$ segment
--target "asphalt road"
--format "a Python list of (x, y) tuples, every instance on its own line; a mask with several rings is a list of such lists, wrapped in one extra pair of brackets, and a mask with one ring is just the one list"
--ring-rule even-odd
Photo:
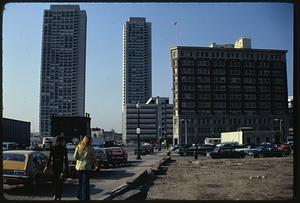
[[(151, 155), (142, 156), (142, 160), (136, 160), (136, 156), (133, 153), (134, 148), (128, 150), (128, 162), (126, 165), (122, 165), (107, 169), (101, 169), (100, 172), (94, 172), (90, 180), (90, 188), (91, 200), (100, 200), (106, 197), (113, 190), (119, 186), (126, 184), (126, 182), (132, 179), (137, 175), (141, 173), (145, 170), (149, 169), (155, 164), (161, 160), (166, 153), (162, 151)], [(21, 185), (14, 186), (4, 185), (4, 197), (9, 200), (51, 200), (53, 196), (53, 186), (51, 182), (40, 184), (35, 190)], [(77, 179), (68, 179), (64, 184), (62, 200), (77, 200), (76, 196), (77, 194), (78, 183)]]

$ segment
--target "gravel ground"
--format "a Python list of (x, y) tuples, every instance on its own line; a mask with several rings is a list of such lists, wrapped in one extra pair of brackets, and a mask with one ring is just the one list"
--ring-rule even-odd
[(293, 198), (293, 156), (287, 157), (269, 158), (222, 159), (214, 160), (213, 159), (189, 160), (178, 160), (170, 164), (166, 174), (158, 177), (148, 192), (147, 200), (287, 200)]

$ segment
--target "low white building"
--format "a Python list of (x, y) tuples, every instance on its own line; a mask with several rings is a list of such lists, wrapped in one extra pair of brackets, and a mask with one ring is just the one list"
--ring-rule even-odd
[(137, 132), (136, 130), (139, 125), (140, 131), (140, 136), (141, 142), (154, 142), (166, 140), (170, 143), (172, 142), (173, 130), (173, 104), (169, 104), (169, 97), (151, 97), (145, 104), (141, 104), (138, 111), (136, 104), (126, 104), (123, 115), (123, 122), (122, 129), (123, 143), (137, 143)]

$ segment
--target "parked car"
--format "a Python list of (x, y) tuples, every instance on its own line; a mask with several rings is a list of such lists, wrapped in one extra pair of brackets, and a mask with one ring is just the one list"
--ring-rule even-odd
[(284, 156), (288, 156), (291, 152), (291, 146), (288, 144), (280, 144), (277, 148), (282, 154)]
[[(149, 154), (149, 152), (146, 148), (145, 146), (140, 146), (140, 155), (144, 155)], [(134, 152), (135, 155), (137, 155), (138, 151), (137, 147)]]
[(245, 157), (245, 153), (237, 151), (232, 147), (228, 146), (221, 146), (219, 147), (215, 147), (213, 151), (207, 154), (207, 156), (214, 159), (225, 158), (243, 158)]
[(216, 146), (213, 144), (203, 144), (202, 146), (201, 144), (199, 148), (198, 146), (198, 154), (206, 155), (208, 153), (212, 152)]
[(114, 141), (105, 141), (103, 145), (103, 147), (108, 148), (112, 147), (116, 147), (116, 142)]
[(118, 147), (111, 147), (109, 148), (112, 154), (112, 163), (113, 165), (123, 163), (127, 163), (128, 157), (128, 155), (124, 148)]
[(73, 145), (70, 144), (66, 146), (66, 147), (68, 151), (68, 156), (69, 172), (69, 177), (73, 179), (77, 178), (77, 173), (75, 168), (76, 164), (76, 159), (75, 161), (74, 155), (76, 147), (77, 146)]
[(170, 147), (170, 151), (175, 151), (180, 147), (177, 145), (173, 145), (175, 146)]
[(254, 158), (263, 157), (282, 157), (283, 155), (283, 153), (277, 149), (277, 147), (273, 145), (262, 145), (258, 146), (255, 150), (250, 153), (250, 156), (251, 154)]
[(234, 146), (236, 152), (237, 151), (245, 153), (245, 155), (251, 155), (253, 151), (255, 151), (257, 147), (257, 145), (251, 144), (247, 144), (249, 145), (244, 145)]
[(189, 147), (184, 147), (178, 148), (179, 150), (178, 152), (181, 156), (194, 155), (194, 154), (196, 150), (198, 155), (199, 154), (205, 155), (210, 152), (215, 148), (215, 145), (208, 144), (205, 144), (201, 145), (193, 145)]
[(14, 150), (19, 149), (19, 144), (16, 142), (4, 142), (2, 143), (3, 147), (3, 151), (8, 150)]
[(153, 144), (147, 143), (145, 143), (141, 146), (143, 146), (147, 149), (146, 150), (149, 154), (154, 152), (154, 148)]
[(21, 184), (35, 186), (39, 183), (51, 180), (53, 173), (50, 168), (49, 174), (42, 173), (47, 163), (48, 157), (42, 153), (37, 151), (27, 150), (11, 150), (3, 152), (3, 183), (5, 184), (14, 185)]
[(95, 154), (96, 158), (96, 164), (98, 168), (99, 171), (101, 167), (102, 166), (103, 166), (106, 161), (107, 163), (107, 155), (105, 149), (98, 147), (94, 147)]
[(99, 148), (102, 149), (105, 154), (104, 159), (102, 159), (102, 165), (107, 168), (108, 167), (111, 165), (113, 165), (112, 157), (112, 153), (110, 149), (108, 148)]

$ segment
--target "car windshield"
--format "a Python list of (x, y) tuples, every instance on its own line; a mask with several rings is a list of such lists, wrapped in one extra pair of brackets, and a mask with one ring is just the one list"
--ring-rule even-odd
[(104, 154), (103, 150), (99, 149), (98, 149), (94, 151), (98, 154)]
[(262, 150), (264, 147), (265, 146), (258, 146), (257, 149)]
[(20, 162), (24, 162), (25, 160), (25, 155), (15, 154), (3, 154), (3, 160), (16, 161)]
[(68, 152), (68, 154), (74, 154), (75, 152), (75, 148), (67, 148)]

